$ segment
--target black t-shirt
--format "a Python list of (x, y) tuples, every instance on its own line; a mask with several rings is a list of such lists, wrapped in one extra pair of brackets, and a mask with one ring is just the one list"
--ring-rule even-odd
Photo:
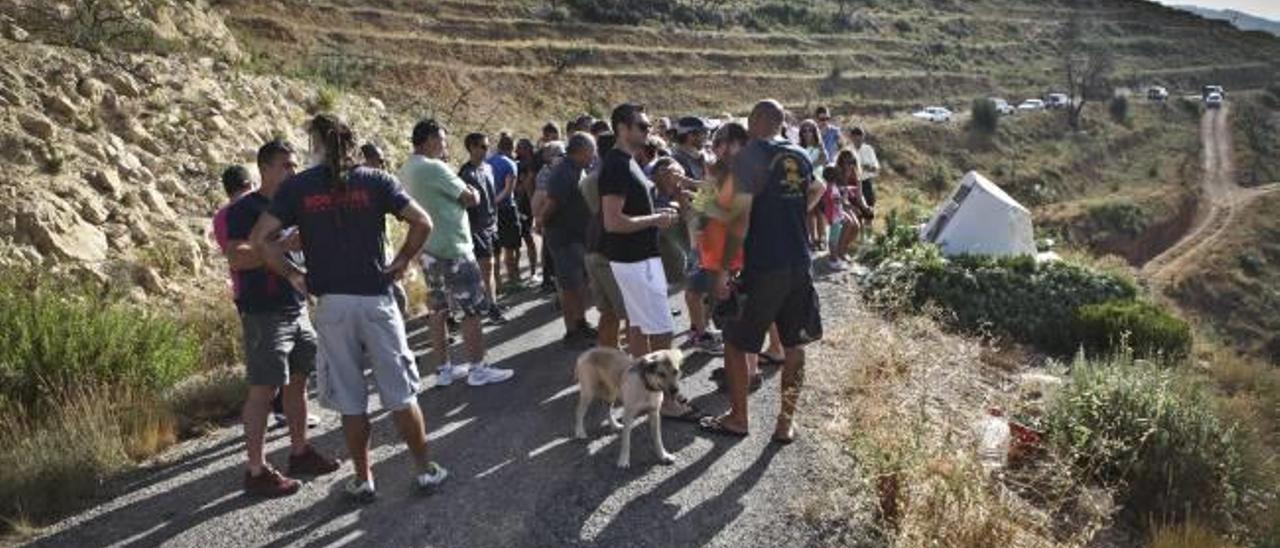
[[(631, 217), (646, 216), (654, 213), (653, 196), (654, 185), (645, 175), (642, 169), (628, 153), (616, 148), (611, 150), (604, 156), (599, 182), (599, 189), (602, 199), (607, 196), (622, 196), (625, 200), (622, 213)], [(605, 232), (602, 239), (602, 251), (611, 262), (632, 263), (659, 257), (658, 241), (659, 231), (656, 227), (649, 227), (630, 234)]]
[(744, 272), (758, 272), (809, 265), (811, 259), (806, 223), (808, 190), (814, 182), (813, 167), (806, 152), (781, 138), (773, 140), (752, 140), (736, 157), (732, 167), (737, 185), (737, 192), (753, 195), (748, 231), (744, 243)]
[(561, 246), (576, 243), (585, 243), (587, 225), (591, 215), (579, 186), (583, 175), (583, 170), (574, 165), (573, 161), (566, 158), (552, 170), (548, 183), (547, 196), (555, 202), (555, 209), (549, 216), (545, 224), (548, 243), (553, 246)]
[(385, 219), (388, 214), (397, 214), (412, 201), (397, 178), (383, 171), (361, 167), (349, 171), (346, 191), (333, 188), (331, 170), (326, 166), (318, 166), (299, 173), (285, 182), (273, 197), (269, 211), (287, 227), (296, 225), (300, 230), (307, 263), (306, 281), (310, 292), (318, 296), (333, 294), (368, 296), (390, 295), (392, 279), (386, 273), (385, 244), (386, 240)]
[(478, 204), (467, 209), (471, 232), (480, 232), (496, 226), (496, 211), (494, 205), (495, 194), (493, 173), (491, 168), (487, 162), (483, 162), (478, 166), (472, 165), (469, 161), (460, 168), (458, 175), (467, 185), (477, 190), (479, 197)]
[[(235, 301), (239, 311), (252, 314), (277, 312), (294, 313), (300, 311), (303, 305), (303, 296), (295, 290), (288, 281), (272, 273), (266, 267), (248, 270), (239, 270), (234, 273), (238, 280), (238, 289)], [(229, 240), (249, 240), (253, 228), (261, 214), (269, 210), (271, 201), (258, 191), (245, 196), (231, 205), (227, 212), (227, 234)]]

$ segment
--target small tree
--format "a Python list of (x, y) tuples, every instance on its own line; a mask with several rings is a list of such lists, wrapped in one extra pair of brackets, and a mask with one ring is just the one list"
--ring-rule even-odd
[(1076, 131), (1080, 130), (1085, 106), (1089, 101), (1105, 99), (1108, 95), (1110, 77), (1115, 65), (1114, 56), (1109, 48), (1088, 41), (1088, 34), (1092, 31), (1086, 27), (1079, 13), (1074, 12), (1063, 27), (1059, 39), (1059, 53), (1062, 63), (1067, 95), (1072, 99), (1071, 104), (1065, 109), (1069, 126)]
[(971, 129), (979, 133), (987, 135), (994, 135), (998, 129), (1000, 118), (1000, 114), (994, 101), (987, 98), (974, 99), (972, 106), (972, 112)]
[(1113, 121), (1119, 124), (1127, 124), (1129, 120), (1129, 103), (1127, 97), (1121, 96), (1117, 96), (1112, 98), (1108, 105), (1109, 113)]

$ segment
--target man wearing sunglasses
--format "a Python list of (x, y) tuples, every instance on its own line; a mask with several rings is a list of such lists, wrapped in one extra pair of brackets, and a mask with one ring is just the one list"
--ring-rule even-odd
[(497, 243), (497, 211), (495, 207), (495, 197), (493, 172), (486, 160), (489, 144), (488, 137), (480, 133), (471, 133), (466, 136), (464, 143), (469, 156), (468, 161), (460, 168), (458, 175), (468, 186), (475, 190), (479, 198), (478, 202), (467, 209), (475, 257), (481, 269), (482, 279), (488, 303), (488, 319), (492, 324), (501, 325), (507, 321), (496, 301), (496, 282), (494, 274), (495, 247)]
[(604, 230), (602, 248), (620, 288), (629, 323), (628, 344), (631, 355), (639, 357), (653, 350), (670, 348), (675, 326), (667, 298), (668, 286), (659, 251), (659, 230), (670, 227), (677, 219), (677, 211), (668, 207), (654, 207), (654, 185), (633, 158), (648, 141), (651, 124), (643, 106), (628, 103), (618, 106), (612, 113), (611, 122), (617, 138), (616, 146), (604, 155), (599, 180), (599, 189)]
[(841, 129), (831, 124), (831, 117), (827, 106), (820, 106), (815, 109), (814, 119), (817, 123), (822, 143), (826, 153), (827, 158), (834, 160), (841, 147), (840, 139), (841, 135)]

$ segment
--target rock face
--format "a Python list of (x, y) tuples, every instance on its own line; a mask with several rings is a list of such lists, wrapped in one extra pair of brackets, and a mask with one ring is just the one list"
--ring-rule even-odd
[(17, 218), (17, 230), (34, 244), (41, 254), (61, 259), (91, 263), (101, 262), (107, 259), (107, 242), (105, 234), (98, 228), (83, 221), (73, 207), (64, 201), (50, 195), (41, 201), (28, 202)]
[[(229, 164), (252, 165), (258, 146), (277, 135), (302, 145), (307, 141), (301, 130), (308, 118), (307, 103), (316, 90), (306, 84), (277, 77), (249, 75), (235, 71), (225, 55), (191, 57), (112, 52), (102, 57), (85, 51), (41, 43), (46, 37), (38, 34), (25, 44), (0, 38), (6, 62), (0, 66), (0, 157), (10, 169), (0, 173), (0, 267), (36, 267), (52, 272), (128, 272), (104, 277), (111, 283), (131, 284), (142, 294), (180, 300), (185, 292), (225, 284), (225, 264), (210, 242), (211, 216), (226, 199), (218, 179)], [(394, 146), (407, 134), (413, 120), (395, 117), (379, 100), (344, 95), (336, 108), (364, 138), (390, 144), (388, 154), (404, 154)], [(214, 11), (198, 16), (205, 30), (190, 30), (181, 24), (196, 17), (181, 7), (201, 1), (165, 3), (167, 20), (157, 25), (175, 36), (208, 31), (221, 25)], [(0, 0), (0, 31), (13, 20), (3, 18), (8, 3)], [(152, 264), (159, 250), (173, 261), (162, 266)]]

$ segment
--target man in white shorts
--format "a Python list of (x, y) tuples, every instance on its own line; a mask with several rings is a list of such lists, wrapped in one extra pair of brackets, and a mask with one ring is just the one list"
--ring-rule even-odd
[[(317, 297), (315, 320), (318, 349), (317, 368), (321, 403), (343, 415), (343, 429), (355, 476), (346, 485), (348, 495), (364, 503), (376, 497), (370, 459), (370, 422), (367, 415), (368, 399), (364, 370), (368, 363), (383, 407), (390, 410), (417, 466), (414, 475), (417, 488), (429, 491), (446, 479), (447, 471), (429, 459), (425, 423), (416, 399), (421, 385), (418, 370), (405, 335), (404, 323), (390, 286), (403, 275), (431, 232), (431, 218), (407, 195), (399, 182), (386, 172), (356, 165), (354, 153), (357, 149), (353, 131), (342, 121), (329, 113), (316, 116), (310, 124), (312, 151), (322, 162), (288, 179), (272, 197), (270, 208), (260, 216), (250, 240), (261, 253), (267, 267), (301, 292)], [(408, 235), (394, 260), (387, 264), (384, 249), (386, 216), (390, 214), (410, 224)], [(297, 226), (307, 261), (306, 272), (286, 260), (278, 238), (282, 228)]]
[(676, 210), (668, 208), (655, 209), (653, 198), (654, 186), (634, 159), (635, 152), (646, 144), (651, 126), (643, 106), (628, 103), (619, 106), (613, 111), (611, 120), (617, 139), (615, 147), (603, 156), (599, 184), (604, 231), (602, 248), (622, 294), (629, 323), (628, 346), (632, 356), (641, 356), (653, 350), (670, 348), (675, 326), (668, 300), (668, 286), (659, 251), (659, 230), (669, 227), (677, 220)]

